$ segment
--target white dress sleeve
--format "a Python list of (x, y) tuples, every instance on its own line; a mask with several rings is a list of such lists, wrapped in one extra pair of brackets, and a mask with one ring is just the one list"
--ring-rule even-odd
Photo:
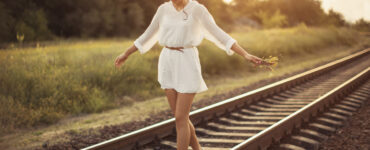
[(142, 35), (141, 35), (134, 41), (134, 45), (137, 47), (140, 54), (143, 54), (150, 50), (158, 40), (159, 21), (160, 21), (161, 12), (160, 10), (161, 6), (159, 6), (155, 14), (152, 19), (151, 23), (150, 24), (147, 28)]
[(219, 27), (216, 23), (213, 17), (209, 12), (207, 8), (203, 5), (199, 5), (202, 7), (200, 7), (201, 11), (200, 12), (200, 16), (199, 20), (201, 24), (203, 32), (205, 38), (212, 42), (217, 46), (223, 50), (226, 51), (227, 54), (230, 55), (234, 54), (234, 52), (235, 51), (231, 50), (232, 45), (237, 41), (234, 39)]

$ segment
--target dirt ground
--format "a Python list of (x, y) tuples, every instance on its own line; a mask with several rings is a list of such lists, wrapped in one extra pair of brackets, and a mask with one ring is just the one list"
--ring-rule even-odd
[(336, 133), (332, 134), (329, 138), (329, 139), (322, 143), (320, 147), (320, 150), (370, 150), (370, 103), (368, 100), (363, 107), (350, 118), (349, 118), (345, 124), (345, 126), (337, 130)]

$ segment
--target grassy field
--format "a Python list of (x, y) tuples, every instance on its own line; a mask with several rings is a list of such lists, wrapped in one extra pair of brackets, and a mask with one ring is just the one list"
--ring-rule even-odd
[[(161, 50), (159, 46), (154, 47), (151, 51), (143, 55), (136, 53), (131, 56), (121, 69), (117, 70), (113, 67), (114, 58), (132, 44), (132, 40), (118, 40), (98, 40), (74, 42), (62, 42), (58, 45), (42, 47), (0, 51), (0, 117), (1, 133), (4, 135), (15, 129), (54, 124), (69, 115), (88, 114), (125, 106), (131, 106), (135, 103), (164, 95), (157, 82), (157, 69), (158, 56)], [(328, 28), (308, 28), (304, 26), (299, 26), (294, 28), (286, 29), (258, 30), (245, 33), (230, 33), (235, 39), (251, 53), (261, 57), (278, 56), (283, 64), (292, 59), (298, 59), (306, 55), (316, 53), (323, 49), (335, 46), (344, 46), (349, 47), (357, 44), (360, 40), (357, 32), (348, 29)], [(206, 41), (198, 47), (200, 55), (202, 70), (205, 79), (220, 76), (235, 76), (242, 73), (255, 73), (260, 71), (237, 55), (229, 56), (210, 42)]]

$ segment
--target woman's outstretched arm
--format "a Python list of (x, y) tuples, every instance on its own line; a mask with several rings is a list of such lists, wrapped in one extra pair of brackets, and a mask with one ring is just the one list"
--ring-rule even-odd
[(130, 47), (124, 52), (117, 57), (115, 61), (115, 66), (118, 68), (123, 64), (130, 55), (138, 50), (136, 46), (134, 44)]
[(121, 66), (121, 65), (128, 57), (130, 55), (136, 51), (139, 51), (141, 55), (142, 54), (143, 54), (150, 50), (158, 40), (158, 32), (160, 19), (163, 13), (163, 4), (159, 6), (156, 12), (153, 17), (151, 22), (147, 28), (141, 36), (135, 40), (133, 45), (127, 49), (127, 51), (118, 56), (115, 61), (115, 65), (117, 68)]
[(200, 5), (198, 13), (200, 23), (201, 23), (205, 32), (204, 33), (206, 38), (213, 42), (222, 49), (226, 51), (228, 55), (232, 55), (235, 52), (250, 61), (256, 65), (262, 65), (260, 64), (267, 65), (271, 65), (271, 63), (269, 63), (258, 57), (250, 54), (243, 49), (237, 42), (237, 41), (219, 27), (216, 23), (213, 17), (208, 10), (204, 5)]
[(271, 65), (273, 63), (269, 63), (258, 57), (251, 54), (250, 54), (246, 51), (236, 42), (235, 42), (230, 49), (234, 51), (238, 54), (244, 58), (248, 60), (256, 65), (267, 64), (267, 65)]

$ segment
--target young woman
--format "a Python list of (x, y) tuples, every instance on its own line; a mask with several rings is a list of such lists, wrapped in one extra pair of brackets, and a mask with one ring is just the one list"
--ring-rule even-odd
[(208, 90), (201, 73), (201, 68), (199, 59), (197, 46), (200, 44), (203, 38), (210, 40), (229, 55), (231, 55), (235, 52), (256, 65), (266, 64), (270, 64), (255, 56), (248, 53), (230, 36), (221, 29), (216, 24), (212, 16), (204, 5), (192, 0), (171, 0), (160, 5), (157, 10), (150, 24), (143, 34), (135, 40), (133, 45), (125, 52), (118, 56), (114, 62), (117, 68), (133, 53), (138, 50), (142, 55), (150, 50), (157, 41), (164, 47), (160, 54), (158, 64), (158, 82), (165, 91), (168, 101), (176, 120), (177, 142), (177, 148), (180, 150), (187, 150), (189, 145), (195, 150), (199, 150), (201, 147), (197, 139), (194, 127), (189, 117), (189, 113), (195, 94)]

